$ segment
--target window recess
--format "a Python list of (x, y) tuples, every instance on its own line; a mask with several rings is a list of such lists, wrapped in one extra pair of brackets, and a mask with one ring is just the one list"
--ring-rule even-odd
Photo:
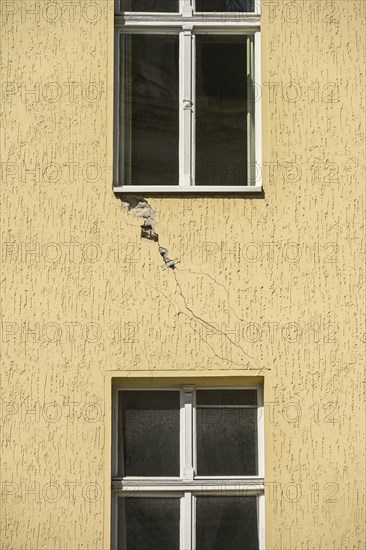
[(262, 390), (260, 386), (224, 388), (187, 385), (168, 388), (119, 388), (114, 391), (114, 410), (118, 411), (113, 426), (112, 499), (113, 503), (112, 546), (114, 550), (157, 550), (165, 548), (183, 550), (264, 550), (263, 415)]
[(115, 28), (115, 73), (114, 192), (166, 192), (203, 193), (207, 192), (236, 193), (261, 191), (260, 23), (258, 5), (251, 0), (122, 0), (116, 3)]

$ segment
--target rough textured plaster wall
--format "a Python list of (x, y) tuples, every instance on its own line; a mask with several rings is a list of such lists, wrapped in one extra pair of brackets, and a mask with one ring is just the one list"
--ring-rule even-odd
[(105, 548), (107, 526), (103, 493), (110, 491), (103, 472), (110, 453), (104, 442), (110, 414), (105, 409), (105, 374), (111, 370), (132, 376), (135, 371), (164, 372), (170, 374), (223, 372), (264, 376), (266, 411), (266, 536), (268, 549), (364, 549), (364, 411), (362, 389), (364, 358), (364, 251), (363, 246), (364, 182), (362, 169), (365, 110), (363, 96), (364, 1), (324, 2), (269, 3), (263, 7), (262, 30), (263, 56), (264, 198), (205, 197), (185, 198), (148, 197), (156, 216), (160, 244), (181, 260), (176, 271), (160, 269), (164, 265), (156, 243), (140, 240), (141, 220), (129, 214), (111, 192), (110, 145), (113, 2), (75, 2), (74, 16), (60, 3), (2, 2), (2, 129), (1, 140), (3, 308), (2, 312), (1, 453), (2, 522), (1, 549)]

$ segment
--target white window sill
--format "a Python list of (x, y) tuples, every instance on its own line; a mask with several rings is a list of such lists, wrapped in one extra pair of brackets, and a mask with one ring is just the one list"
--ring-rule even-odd
[(205, 194), (219, 193), (222, 194), (230, 194), (234, 193), (236, 194), (261, 193), (263, 190), (261, 185), (255, 186), (190, 186), (185, 187), (181, 186), (133, 186), (130, 185), (126, 186), (114, 186), (112, 190), (116, 193), (134, 194), (145, 193), (143, 194), (153, 193), (186, 194), (190, 193)]

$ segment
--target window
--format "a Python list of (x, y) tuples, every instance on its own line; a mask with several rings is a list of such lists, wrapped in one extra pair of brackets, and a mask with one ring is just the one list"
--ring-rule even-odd
[(119, 0), (115, 20), (116, 35), (115, 148), (114, 190), (126, 192), (255, 192), (261, 189), (260, 65), (260, 18), (254, 0)]
[(264, 535), (263, 422), (262, 392), (260, 387), (210, 388), (189, 385), (160, 389), (116, 388), (114, 399), (115, 406), (113, 476), (112, 482), (113, 504), (112, 547), (116, 550), (264, 550)]

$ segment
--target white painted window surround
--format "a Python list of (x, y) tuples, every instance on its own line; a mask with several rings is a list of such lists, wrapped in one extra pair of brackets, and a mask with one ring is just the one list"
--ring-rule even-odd
[[(259, 3), (255, 1), (255, 11), (246, 13), (227, 12), (223, 13), (199, 13), (194, 11), (195, 0), (179, 0), (180, 12), (176, 13), (121, 12), (120, 2), (116, 0), (115, 17), (115, 76), (116, 88), (114, 106), (114, 163), (113, 190), (117, 193), (207, 193), (257, 193), (262, 191), (261, 94), (257, 92), (261, 89), (261, 51)], [(125, 185), (120, 174), (120, 122), (121, 116), (119, 98), (120, 36), (125, 33), (161, 34), (168, 33), (179, 34), (179, 71), (180, 75), (179, 92), (179, 185)], [(247, 119), (248, 128), (252, 128), (248, 135), (247, 151), (243, 151), (243, 161), (247, 167), (247, 181), (240, 185), (195, 185), (195, 38), (200, 34), (242, 35), (248, 42), (250, 77), (255, 84), (251, 93), (253, 105)]]
[[(264, 447), (263, 386), (259, 385), (233, 386), (204, 386), (184, 385), (167, 387), (119, 387), (113, 389), (112, 470), (112, 521), (111, 544), (112, 550), (118, 550), (118, 498), (123, 497), (175, 497), (180, 499), (180, 541), (179, 546), (180, 550), (196, 550), (195, 529), (195, 497), (200, 496), (238, 497), (247, 496), (255, 496), (257, 503), (257, 529), (259, 545), (259, 550), (265, 550), (264, 513)], [(119, 442), (123, 429), (118, 411), (119, 392), (141, 390), (180, 391), (180, 473), (179, 477), (123, 477), (119, 472)], [(209, 477), (196, 475), (197, 467), (196, 409), (196, 390), (229, 390), (255, 390), (257, 395), (256, 415), (257, 433), (256, 453), (257, 475), (241, 476), (213, 476)], [(243, 550), (247, 547), (243, 540)]]

